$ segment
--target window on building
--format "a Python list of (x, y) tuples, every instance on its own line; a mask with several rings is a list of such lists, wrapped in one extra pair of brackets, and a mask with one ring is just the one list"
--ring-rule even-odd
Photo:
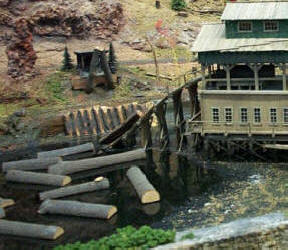
[(270, 111), (270, 122), (273, 123), (277, 123), (277, 109), (275, 108), (271, 108)]
[(238, 31), (241, 32), (252, 32), (252, 22), (244, 21), (240, 21), (238, 24)]
[(264, 30), (265, 32), (269, 32), (278, 31), (279, 29), (279, 22), (277, 21), (264, 21)]
[(214, 123), (219, 123), (220, 120), (219, 115), (219, 108), (212, 108), (212, 118)]
[(261, 109), (259, 108), (254, 108), (254, 122), (257, 123), (261, 123)]
[(288, 108), (284, 108), (283, 111), (283, 120), (285, 124), (288, 124)]
[(248, 121), (248, 112), (247, 108), (241, 108), (240, 111), (240, 115), (241, 123), (247, 123)]
[(225, 121), (228, 123), (232, 123), (233, 117), (232, 112), (232, 108), (225, 108)]

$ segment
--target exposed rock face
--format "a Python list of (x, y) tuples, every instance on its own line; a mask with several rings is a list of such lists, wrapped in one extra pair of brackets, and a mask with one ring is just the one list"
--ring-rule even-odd
[(98, 38), (104, 39), (111, 38), (113, 35), (118, 33), (124, 23), (124, 17), (122, 5), (119, 3), (111, 3), (101, 2), (95, 12), (86, 13), (68, 5), (66, 6), (58, 6), (52, 5), (44, 7), (32, 14), (31, 21), (34, 26), (34, 34), (41, 36), (60, 36), (84, 38), (90, 35), (94, 35)]
[(24, 18), (20, 18), (15, 21), (14, 26), (14, 31), (11, 36), (9, 40), (6, 48), (6, 52), (8, 59), (8, 75), (14, 78), (20, 79), (26, 75), (32, 76), (34, 72), (34, 66), (37, 58), (36, 53), (33, 48), (33, 44), (32, 30), (31, 26), (28, 21)]

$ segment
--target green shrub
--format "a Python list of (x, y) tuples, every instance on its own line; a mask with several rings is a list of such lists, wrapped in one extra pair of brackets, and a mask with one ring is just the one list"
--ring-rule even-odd
[(54, 248), (54, 250), (78, 250), (82, 249), (93, 250), (99, 250), (122, 249), (147, 249), (159, 245), (167, 243), (173, 242), (175, 237), (175, 232), (170, 230), (166, 231), (159, 229), (153, 229), (148, 226), (143, 226), (138, 230), (131, 226), (129, 226), (116, 230), (118, 232), (108, 237), (104, 237), (97, 241), (92, 240), (87, 243), (83, 243), (77, 242), (73, 244), (61, 245)]
[(185, 0), (171, 0), (171, 8), (174, 10), (179, 11), (185, 9), (187, 6)]

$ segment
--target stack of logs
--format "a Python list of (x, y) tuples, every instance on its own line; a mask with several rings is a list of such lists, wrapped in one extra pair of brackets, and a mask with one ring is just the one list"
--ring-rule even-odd
[[(112, 165), (144, 159), (146, 158), (146, 154), (145, 150), (141, 149), (105, 156), (100, 156), (86, 159), (70, 161), (64, 161), (63, 157), (70, 155), (76, 155), (85, 152), (96, 152), (93, 143), (89, 143), (78, 146), (38, 153), (37, 158), (3, 163), (2, 169), (5, 174), (6, 181), (56, 186), (61, 187), (54, 189), (39, 193), (39, 199), (43, 201), (39, 208), (38, 213), (43, 214), (58, 214), (105, 219), (110, 219), (113, 215), (117, 213), (117, 207), (110, 205), (97, 204), (68, 200), (60, 200), (58, 199), (72, 195), (108, 189), (110, 185), (108, 179), (101, 176), (90, 182), (80, 184), (65, 186), (71, 183), (72, 179), (69, 175), (74, 173), (106, 167)], [(5, 220), (0, 219), (0, 234), (5, 234), (53, 240), (61, 236), (64, 232), (63, 228), (56, 226), (50, 226)], [(127, 171), (127, 176), (134, 188), (142, 203), (152, 203), (160, 200), (160, 195), (150, 183), (142, 171), (138, 167), (134, 166)], [(5, 217), (5, 211), (1, 208), (15, 203), (11, 200), (0, 199), (0, 218)], [(47, 172), (39, 172), (39, 170)]]

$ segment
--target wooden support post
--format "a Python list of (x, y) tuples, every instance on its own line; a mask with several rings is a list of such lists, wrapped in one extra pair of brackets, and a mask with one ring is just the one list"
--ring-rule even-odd
[(283, 63), (282, 67), (283, 75), (283, 91), (286, 91), (287, 89), (287, 83), (286, 68), (286, 63)]
[(151, 127), (151, 120), (150, 122), (151, 116), (149, 116), (147, 117), (141, 121), (140, 129), (141, 139), (141, 144), (142, 148), (146, 149), (151, 147), (152, 145)]
[(185, 132), (185, 124), (183, 111), (183, 107), (181, 97), (183, 89), (184, 88), (181, 88), (176, 91), (174, 91), (172, 96), (173, 100), (174, 110), (174, 121), (176, 133), (177, 143), (177, 148), (179, 149), (181, 146), (181, 139), (183, 144), (183, 145), (187, 145), (187, 141), (186, 137), (181, 138), (183, 137), (182, 136)]
[(261, 68), (263, 64), (250, 64), (252, 65), (248, 65), (253, 71), (254, 72), (255, 86), (255, 90), (258, 91), (259, 91), (260, 87), (259, 89), (259, 71)]
[(202, 89), (204, 90), (206, 87), (206, 82), (205, 71), (205, 67), (202, 63), (201, 65), (201, 69), (202, 81)]
[(230, 70), (235, 66), (233, 65), (234, 66), (229, 65), (225, 65), (223, 66), (225, 71), (226, 71), (226, 76), (227, 86), (227, 90), (231, 90), (231, 75)]
[(167, 104), (165, 102), (161, 102), (160, 104), (155, 107), (155, 113), (159, 122), (160, 128), (160, 138), (159, 136), (160, 146), (161, 150), (163, 150), (168, 146), (169, 142), (169, 135), (168, 128), (165, 115), (166, 115)]
[(189, 86), (187, 88), (189, 95), (190, 102), (191, 118), (195, 116), (200, 110), (200, 105), (198, 99), (197, 92), (198, 94), (197, 88), (198, 90), (198, 85), (197, 83)]

